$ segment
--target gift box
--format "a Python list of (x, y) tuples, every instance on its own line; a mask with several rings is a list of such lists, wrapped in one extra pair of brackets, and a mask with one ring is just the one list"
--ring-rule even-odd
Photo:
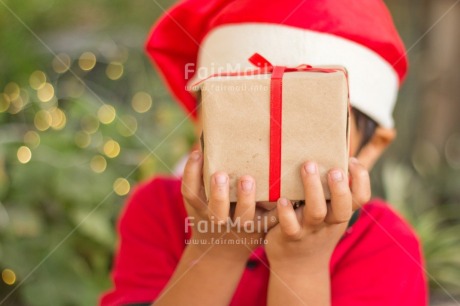
[(212, 76), (194, 85), (193, 90), (197, 91), (201, 106), (201, 113), (203, 128), (201, 139), (204, 160), (203, 171), (203, 179), (206, 194), (209, 198), (210, 176), (217, 171), (224, 171), (228, 173), (230, 181), (230, 202), (237, 202), (237, 183), (240, 176), (248, 174), (254, 177), (256, 182), (256, 201), (275, 201), (280, 197), (285, 197), (293, 201), (304, 200), (304, 190), (300, 170), (304, 162), (308, 160), (317, 162), (326, 199), (330, 198), (326, 175), (331, 168), (341, 168), (347, 175), (349, 150), (349, 114), (348, 83), (346, 71), (341, 67), (314, 67), (303, 65), (294, 68), (274, 66), (259, 55), (254, 55), (251, 59), (259, 68), (252, 71), (224, 73)]

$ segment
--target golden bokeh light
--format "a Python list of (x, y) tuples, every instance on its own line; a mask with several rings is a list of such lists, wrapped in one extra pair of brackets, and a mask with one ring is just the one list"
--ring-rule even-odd
[(9, 97), (10, 100), (14, 100), (18, 98), (20, 94), (20, 90), (19, 85), (13, 82), (10, 82), (5, 86), (4, 91)]
[(108, 104), (103, 104), (99, 109), (97, 115), (99, 119), (100, 122), (104, 124), (110, 124), (115, 119), (116, 115), (116, 111), (114, 107)]
[(96, 63), (96, 56), (91, 52), (84, 52), (80, 57), (78, 63), (80, 68), (85, 71), (89, 71), (93, 69), (95, 67)]
[(23, 99), (22, 98), (20, 94), (16, 99), (10, 101), (9, 113), (13, 114), (17, 114), (18, 113), (23, 109), (25, 104)]
[(64, 73), (68, 70), (69, 70), (71, 62), (71, 58), (65, 53), (61, 53), (57, 55), (56, 55), (53, 60), (52, 63), (53, 70), (57, 73), (61, 73), (60, 74)]
[(103, 147), (103, 151), (106, 156), (110, 158), (114, 158), (118, 156), (120, 153), (120, 147), (119, 143), (111, 139), (105, 143)]
[(66, 116), (64, 112), (60, 109), (56, 107), (53, 107), (49, 112), (51, 116), (51, 121), (50, 125), (53, 129), (58, 130), (60, 130), (64, 128), (66, 124)]
[(90, 145), (91, 141), (91, 137), (87, 132), (83, 131), (78, 131), (75, 135), (75, 136), (74, 140), (76, 145), (81, 148), (86, 148)]
[(105, 158), (104, 157), (100, 155), (96, 155), (91, 159), (90, 164), (91, 169), (96, 173), (100, 173), (104, 172), (107, 166), (107, 162)]
[(100, 152), (103, 152), (104, 141), (105, 141), (104, 137), (102, 133), (103, 132), (96, 132), (98, 133), (91, 134), (91, 145), (96, 148), (100, 148), (102, 151)]
[(34, 148), (38, 147), (40, 143), (40, 136), (37, 132), (33, 131), (29, 131), (25, 133), (23, 138), (25, 145), (26, 143), (29, 147)]
[(118, 62), (112, 62), (110, 63), (109, 63), (106, 69), (106, 74), (108, 78), (112, 80), (116, 80), (120, 78), (123, 74), (124, 70), (124, 68), (122, 64)]
[(148, 93), (144, 92), (137, 92), (133, 97), (131, 103), (132, 107), (136, 112), (140, 113), (144, 113), (148, 111), (151, 108), (152, 104), (152, 99), (150, 95)]
[(31, 150), (26, 146), (22, 146), (18, 149), (17, 153), (17, 157), (20, 163), (25, 164), (29, 162), (31, 160), (32, 154)]
[(14, 285), (16, 281), (16, 275), (14, 271), (10, 269), (4, 269), (2, 272), (2, 279), (5, 284), (10, 285)]
[(35, 115), (34, 120), (34, 124), (36, 128), (40, 131), (44, 131), (48, 129), (51, 125), (52, 121), (52, 117), (48, 111), (44, 110), (39, 110)]
[(99, 122), (98, 118), (95, 117), (90, 115), (86, 115), (88, 116), (85, 116), (81, 119), (80, 124), (83, 130), (88, 133), (91, 134), (95, 133), (98, 129), (99, 127)]
[(114, 183), (113, 185), (113, 189), (116, 194), (120, 196), (123, 196), (129, 193), (131, 186), (130, 188), (130, 183), (124, 178), (117, 178)]
[(22, 100), (24, 104), (25, 105), (29, 103), (29, 94), (25, 89), (21, 89), (20, 93), (20, 97)]
[(43, 87), (46, 83), (47, 78), (45, 73), (43, 71), (37, 70), (32, 73), (29, 78), (29, 83), (32, 88), (36, 90), (38, 90)]
[(63, 94), (68, 96), (72, 98), (78, 98), (82, 96), (85, 91), (85, 87), (82, 83), (82, 81), (75, 78), (70, 78), (70, 79), (63, 81), (60, 82), (60, 90), (62, 90)]
[(49, 102), (54, 96), (54, 87), (49, 83), (45, 83), (41, 88), (37, 90), (37, 95), (38, 99), (42, 102)]
[(137, 130), (137, 121), (135, 117), (129, 115), (125, 115), (120, 118), (117, 123), (117, 129), (120, 134), (125, 137), (128, 137), (134, 135)]
[(7, 111), (10, 105), (10, 101), (9, 96), (3, 93), (0, 93), (0, 113), (3, 112)]

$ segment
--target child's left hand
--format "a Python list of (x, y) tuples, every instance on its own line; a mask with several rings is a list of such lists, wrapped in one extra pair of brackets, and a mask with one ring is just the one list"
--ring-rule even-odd
[(266, 236), (267, 244), (265, 248), (271, 266), (287, 271), (299, 272), (299, 268), (314, 272), (320, 269), (328, 269), (329, 261), (335, 247), (345, 230), (354, 210), (367, 202), (371, 198), (370, 183), (368, 172), (355, 158), (350, 158), (349, 171), (352, 180), (351, 187), (342, 170), (331, 170), (328, 174), (328, 183), (331, 193), (331, 201), (326, 202), (324, 197), (320, 178), (316, 164), (312, 162), (305, 163), (301, 171), (305, 194), (305, 206), (295, 209), (287, 199), (281, 198), (277, 204), (279, 223), (268, 232)]

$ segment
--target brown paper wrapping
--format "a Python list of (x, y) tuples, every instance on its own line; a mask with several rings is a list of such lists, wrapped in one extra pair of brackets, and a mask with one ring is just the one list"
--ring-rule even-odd
[[(240, 176), (248, 174), (254, 177), (256, 182), (256, 201), (268, 201), (269, 195), (270, 95), (270, 74), (250, 76), (213, 77), (200, 84), (203, 127), (202, 141), (204, 161), (203, 176), (206, 195), (209, 199), (210, 176), (218, 170), (228, 172), (230, 180), (230, 202), (237, 202), (237, 181)], [(343, 72), (324, 73), (312, 72), (286, 72), (283, 77), (282, 102), (281, 196), (294, 201), (304, 199), (304, 192), (300, 171), (302, 164), (308, 160), (317, 161), (320, 173), (325, 197), (329, 200), (330, 194), (326, 179), (326, 172), (332, 168), (341, 168), (347, 175), (349, 134), (348, 91), (347, 79)]]

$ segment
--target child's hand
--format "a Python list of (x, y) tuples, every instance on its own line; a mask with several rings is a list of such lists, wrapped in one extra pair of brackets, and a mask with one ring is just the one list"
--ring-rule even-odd
[(305, 193), (305, 206), (295, 210), (287, 199), (281, 198), (278, 202), (277, 207), (279, 219), (279, 224), (272, 228), (266, 236), (267, 244), (265, 248), (271, 266), (277, 266), (284, 270), (298, 271), (304, 268), (311, 272), (321, 269), (328, 269), (329, 261), (335, 246), (345, 231), (352, 212), (370, 199), (370, 182), (368, 172), (355, 158), (350, 158), (349, 171), (352, 181), (351, 190), (342, 170), (333, 170), (328, 173), (328, 183), (331, 193), (331, 199), (330, 203), (325, 200), (319, 175), (316, 164), (308, 161), (302, 168), (301, 172)]
[[(228, 175), (223, 172), (216, 172), (211, 178), (209, 203), (206, 199), (202, 178), (202, 154), (198, 151), (193, 151), (190, 156), (184, 171), (181, 190), (189, 217), (189, 223), (192, 227), (191, 243), (204, 251), (208, 251), (212, 245), (212, 253), (218, 253), (232, 260), (239, 258), (246, 259), (254, 248), (260, 245), (266, 233), (264, 231), (276, 224), (275, 210), (271, 211), (256, 208), (255, 197), (255, 180), (249, 176), (244, 176), (239, 179), (237, 193), (237, 203), (235, 207), (230, 207), (229, 194), (229, 184)], [(254, 232), (249, 226), (249, 222), (254, 222)]]

